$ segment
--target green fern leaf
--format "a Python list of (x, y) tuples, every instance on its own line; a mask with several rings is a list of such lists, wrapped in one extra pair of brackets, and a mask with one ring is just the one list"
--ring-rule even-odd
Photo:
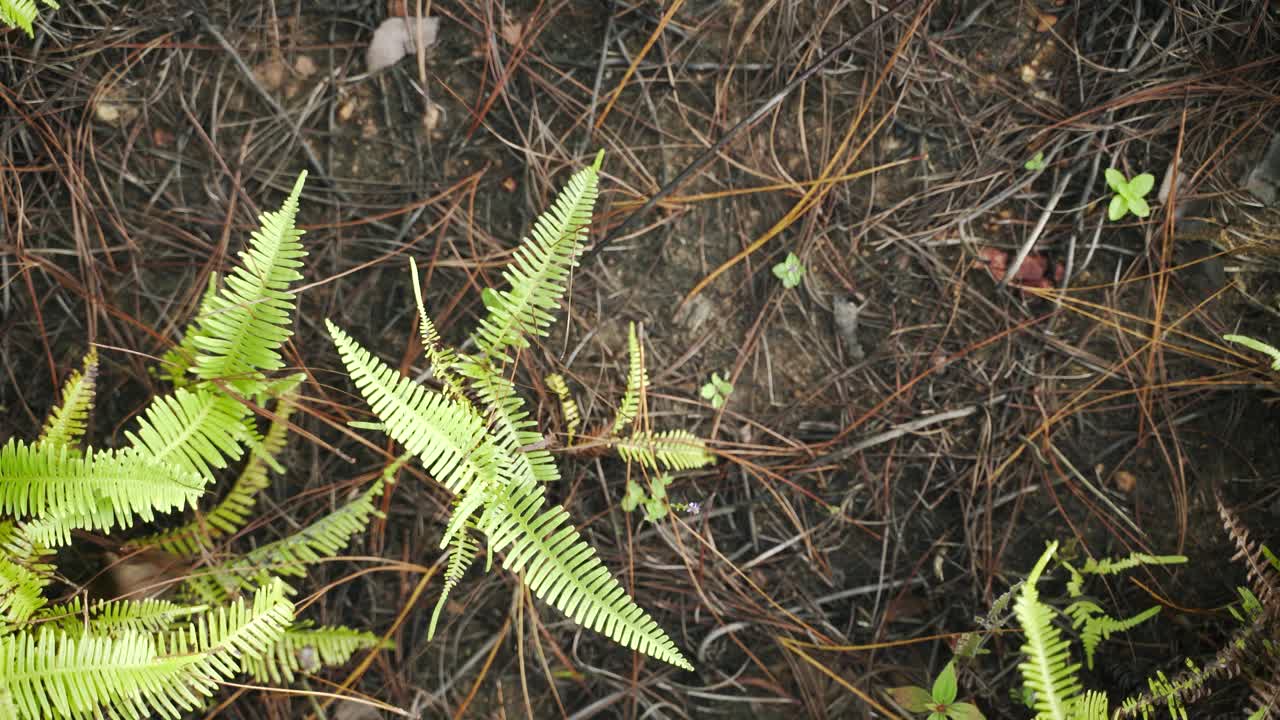
[(478, 549), (475, 539), (464, 529), (455, 535), (450, 545), (449, 554), (441, 594), (433, 611), (428, 630), (428, 640), (433, 639), (440, 615), (450, 593), (474, 561)]
[(37, 617), (41, 622), (75, 634), (85, 629), (97, 636), (114, 636), (124, 632), (157, 633), (171, 630), (176, 623), (185, 621), (208, 610), (205, 605), (187, 605), (156, 598), (137, 600), (122, 599), (97, 601), (86, 606), (81, 596), (75, 596), (71, 600), (42, 610)]
[[(373, 501), (382, 493), (383, 484), (380, 478), (370, 488), (348, 504), (325, 515), (298, 531), (280, 540), (260, 546), (228, 562), (195, 574), (185, 581), (184, 588), (192, 595), (212, 604), (218, 604), (235, 591), (248, 589), (271, 582), (277, 576), (306, 576), (306, 566), (339, 554), (348, 544), (352, 536), (365, 530), (371, 517), (380, 514)], [(285, 586), (287, 594), (293, 594), (293, 588)]]
[(241, 443), (253, 435), (247, 423), (249, 410), (235, 399), (219, 392), (198, 388), (193, 391), (178, 388), (173, 395), (157, 397), (139, 420), (138, 433), (127, 431), (126, 436), (137, 452), (195, 471), (208, 478), (212, 477), (212, 468), (225, 468), (228, 459), (237, 460), (242, 452)]
[(45, 605), (44, 590), (52, 580), (54, 567), (42, 559), (45, 554), (44, 548), (33, 546), (12, 521), (0, 521), (0, 620), (15, 624), (23, 623)]
[(704, 440), (689, 432), (684, 430), (671, 430), (662, 432), (638, 431), (627, 438), (615, 438), (611, 442), (623, 459), (636, 462), (649, 469), (657, 471), (695, 469), (713, 464), (716, 460), (707, 450)]
[(1099, 605), (1087, 600), (1079, 600), (1066, 607), (1065, 614), (1072, 619), (1073, 628), (1079, 630), (1086, 657), (1086, 668), (1093, 670), (1095, 652), (1099, 644), (1115, 633), (1127, 631), (1160, 613), (1162, 608), (1154, 606), (1130, 618), (1119, 620), (1107, 615)]
[(505, 486), (498, 491), (495, 527), (489, 534), (489, 546), (495, 554), (511, 546), (502, 563), (510, 572), (522, 574), (525, 583), (534, 594), (584, 627), (601, 633), (624, 646), (681, 668), (692, 670), (692, 666), (679, 652), (670, 638), (645, 611), (636, 605), (568, 520), (568, 513), (558, 506), (543, 511), (545, 499), (538, 484), (530, 482)]
[(635, 323), (629, 323), (628, 345), (629, 369), (626, 388), (611, 432), (616, 436), (626, 429), (638, 414), (642, 395), (648, 388), (648, 378), (643, 359), (643, 349), (638, 338)]
[(1057, 548), (1057, 543), (1053, 542), (1039, 560), (1027, 579), (1013, 609), (1027, 638), (1021, 650), (1027, 657), (1019, 666), (1026, 687), (1035, 693), (1035, 706), (1038, 720), (1069, 720), (1074, 705), (1083, 689), (1078, 678), (1079, 664), (1069, 664), (1069, 641), (1062, 638), (1059, 630), (1053, 623), (1053, 610), (1040, 602), (1036, 583)]
[(180, 342), (165, 352), (161, 358), (159, 372), (176, 388), (182, 388), (193, 384), (187, 374), (194, 364), (199, 353), (195, 340), (201, 332), (201, 318), (206, 317), (212, 312), (220, 286), (220, 273), (211, 272), (201, 302), (195, 315), (184, 330)]
[(137, 517), (150, 522), (158, 512), (179, 510), (192, 505), (204, 490), (205, 479), (191, 471), (137, 452), (89, 451), (82, 455), (70, 452), (65, 445), (26, 445), (12, 438), (0, 451), (0, 512), (16, 519), (32, 519), (22, 531), (32, 542), (53, 547), (69, 543), (71, 529), (107, 530), (130, 527)]
[(571, 394), (564, 378), (558, 374), (552, 374), (545, 378), (546, 384), (558, 397), (560, 404), (562, 418), (565, 424), (566, 434), (566, 442), (571, 444), (580, 424), (580, 414), (578, 405)]
[[(37, 6), (34, 0), (0, 0), (0, 21), (11, 27), (21, 28), (30, 37), (34, 38), (34, 22), (38, 14)], [(58, 3), (53, 0), (43, 0), (44, 4), (49, 7), (55, 9), (59, 8)]]
[(71, 374), (63, 385), (61, 405), (51, 411), (41, 432), (39, 441), (43, 443), (68, 446), (75, 449), (86, 428), (85, 423), (93, 404), (96, 377), (98, 368), (98, 358), (96, 349), (91, 349), (84, 358), (82, 371)]
[(290, 194), (279, 211), (264, 213), (260, 218), (261, 228), (253, 234), (249, 248), (240, 254), (241, 263), (227, 276), (225, 286), (211, 302), (208, 311), (199, 318), (199, 329), (192, 342), (200, 352), (193, 371), (203, 380), (224, 379), (241, 394), (251, 394), (261, 380), (261, 372), (284, 367), (278, 350), (292, 334), (290, 325), (294, 304), (290, 283), (300, 279), (301, 258), (307, 254), (298, 240), (304, 232), (295, 228), (299, 197), (306, 177), (304, 170), (299, 176)]
[(514, 478), (531, 478), (544, 483), (557, 482), (560, 478), (554, 459), (547, 450), (535, 446), (543, 442), (543, 436), (537, 429), (537, 423), (530, 418), (524, 402), (511, 382), (491, 369), (468, 358), (459, 363), (459, 371), (471, 380), (470, 384), (487, 416), (490, 436), (503, 452), (503, 461), (499, 471), (506, 471), (505, 483)]
[(393, 649), (395, 644), (374, 634), (339, 626), (311, 627), (309, 623), (300, 623), (284, 631), (277, 641), (261, 656), (245, 659), (245, 670), (250, 676), (259, 681), (280, 684), (293, 682), (296, 672), (313, 673), (322, 667), (346, 664), (356, 652), (365, 649)]
[(179, 718), (184, 711), (195, 710), (218, 686), (216, 677), (229, 677), (240, 670), (240, 659), (258, 657), (269, 649), (293, 619), (293, 609), (277, 585), (256, 592), (251, 607), (241, 600), (203, 615), (189, 627), (161, 636), (125, 630), (114, 637), (72, 634), (46, 626), (34, 631), (30, 627), (0, 638), (0, 687), (8, 690), (19, 717), (54, 718), (106, 716), (136, 720), (146, 717)]
[(290, 418), (295, 408), (295, 395), (291, 392), (281, 397), (274, 410), (275, 417), (261, 442), (251, 450), (249, 458), (236, 481), (220, 502), (206, 514), (180, 527), (140, 539), (130, 544), (136, 547), (156, 547), (172, 554), (181, 556), (194, 555), (213, 546), (216, 541), (239, 532), (247, 522), (256, 504), (259, 492), (269, 486), (268, 464), (281, 453), (286, 445)]
[(443, 386), (448, 394), (456, 401), (464, 396), (461, 385), (455, 374), (455, 365), (458, 361), (457, 354), (450, 348), (444, 346), (432, 321), (426, 311), (419, 282), (416, 262), (410, 257), (410, 269), (412, 285), (420, 323), (420, 337), (433, 375)]
[(384, 423), (386, 434), (402, 444), (407, 451), (419, 457), (425, 467), (437, 481), (456, 494), (462, 494), (476, 482), (485, 487), (497, 477), (493, 445), (486, 440), (482, 420), (471, 408), (413, 382), (375, 357), (331, 322), (326, 322), (349, 375), (377, 417)]
[(552, 207), (537, 219), (529, 237), (521, 242), (503, 276), (511, 288), (501, 291), (486, 291), (482, 296), (488, 311), (473, 336), (476, 345), (484, 355), (496, 361), (509, 359), (507, 348), (523, 349), (529, 346), (527, 336), (545, 336), (565, 289), (565, 283), (585, 243), (586, 230), (597, 195), (598, 171), (603, 158), (601, 152), (593, 165), (576, 173), (557, 197)]

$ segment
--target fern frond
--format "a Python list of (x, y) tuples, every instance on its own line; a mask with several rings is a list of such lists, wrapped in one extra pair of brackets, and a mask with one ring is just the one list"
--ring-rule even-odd
[(526, 336), (545, 336), (565, 289), (565, 282), (583, 247), (597, 194), (598, 171), (603, 157), (601, 152), (593, 165), (574, 174), (549, 209), (537, 219), (529, 237), (521, 241), (502, 277), (511, 285), (506, 291), (485, 290), (482, 299), (488, 311), (472, 337), (483, 354), (496, 362), (508, 360), (507, 349), (524, 349), (530, 344)]
[(157, 633), (168, 631), (178, 622), (187, 620), (208, 610), (206, 605), (188, 605), (155, 598), (136, 600), (122, 599), (97, 601), (86, 606), (80, 596), (75, 596), (71, 600), (42, 610), (38, 617), (40, 621), (72, 633), (87, 631), (95, 636), (113, 636), (124, 632)]
[(138, 432), (126, 431), (126, 436), (136, 452), (192, 470), (208, 478), (212, 477), (212, 468), (225, 468), (228, 459), (237, 460), (242, 452), (242, 442), (253, 434), (248, 425), (248, 409), (235, 399), (219, 392), (198, 388), (194, 390), (177, 389), (172, 395), (157, 397), (138, 421)]
[[(39, 13), (35, 0), (0, 0), (0, 21), (11, 27), (22, 28), (30, 38), (34, 38), (34, 22)], [(56, 9), (60, 6), (53, 0), (42, 0), (47, 7)]]
[(216, 677), (229, 677), (239, 669), (239, 658), (260, 656), (281, 635), (293, 616), (292, 605), (283, 598), (283, 591), (275, 586), (258, 591), (251, 607), (240, 601), (207, 613), (188, 629), (160, 636), (130, 631), (121, 632), (117, 637), (74, 635), (45, 626), (34, 632), (27, 627), (0, 639), (0, 687), (8, 689), (19, 717), (54, 718), (105, 716), (135, 720), (147, 717), (179, 718), (183, 712), (198, 709), (217, 686)]
[(1019, 665), (1025, 687), (1035, 692), (1035, 706), (1038, 720), (1068, 720), (1082, 688), (1078, 678), (1079, 664), (1070, 664), (1069, 641), (1062, 638), (1059, 630), (1053, 623), (1054, 616), (1052, 608), (1040, 602), (1036, 583), (1057, 548), (1057, 542), (1052, 542), (1041, 557), (1027, 579), (1015, 604), (1015, 613), (1026, 637), (1022, 650), (1027, 659)]
[(393, 649), (396, 643), (382, 638), (375, 634), (339, 626), (311, 627), (309, 623), (301, 623), (284, 631), (280, 638), (263, 655), (245, 660), (245, 671), (256, 680), (275, 684), (292, 683), (297, 672), (313, 673), (325, 666), (335, 666), (345, 664), (359, 650), (376, 648), (381, 649)]
[(1060, 564), (1069, 570), (1071, 577), (1067, 584), (1067, 589), (1070, 596), (1076, 598), (1083, 594), (1084, 575), (1094, 575), (1101, 576), (1114, 575), (1137, 567), (1155, 565), (1160, 566), (1187, 563), (1188, 557), (1178, 555), (1155, 556), (1143, 553), (1132, 553), (1126, 557), (1119, 559), (1106, 558), (1100, 559), (1088, 558), (1084, 566), (1078, 570), (1065, 561)]
[(637, 431), (627, 438), (615, 438), (610, 441), (623, 459), (636, 462), (649, 469), (657, 471), (694, 469), (713, 464), (716, 460), (707, 450), (703, 440), (690, 432), (678, 429), (660, 432)]
[(295, 408), (295, 395), (291, 393), (281, 397), (274, 410), (275, 417), (260, 443), (251, 449), (249, 458), (236, 481), (219, 503), (206, 514), (182, 526), (131, 542), (135, 547), (155, 547), (178, 556), (194, 555), (212, 546), (218, 539), (235, 534), (246, 524), (256, 504), (258, 493), (269, 486), (268, 463), (281, 453), (286, 445), (290, 418)]
[[(371, 516), (379, 514), (373, 502), (382, 493), (383, 485), (380, 478), (367, 490), (351, 502), (321, 517), (309, 525), (282, 539), (256, 548), (228, 562), (195, 574), (185, 581), (185, 588), (193, 595), (214, 604), (222, 600), (231, 590), (251, 588), (271, 582), (275, 576), (306, 576), (305, 567), (322, 559), (335, 556), (348, 545), (352, 536), (366, 529)], [(292, 595), (293, 589), (285, 585), (285, 591)]]
[(635, 418), (639, 411), (642, 394), (647, 390), (649, 381), (643, 358), (643, 348), (638, 339), (635, 322), (631, 322), (629, 326), (628, 345), (629, 368), (626, 387), (611, 433), (617, 435), (624, 431)]
[(561, 506), (544, 510), (545, 499), (540, 486), (534, 482), (500, 487), (496, 501), (498, 509), (489, 541), (491, 552), (498, 553), (510, 546), (502, 563), (510, 572), (522, 574), (524, 582), (534, 594), (584, 627), (602, 633), (621, 645), (684, 669), (693, 669), (667, 635), (645, 611), (636, 605), (568, 520), (568, 514)]
[(457, 355), (452, 348), (443, 345), (434, 324), (426, 312), (417, 271), (416, 262), (410, 257), (410, 269), (412, 285), (420, 323), (420, 337), (433, 375), (442, 385), (450, 396), (456, 400), (463, 397), (462, 387), (455, 373), (455, 365), (458, 361)]
[(1252, 589), (1269, 616), (1280, 615), (1280, 573), (1264, 554), (1257, 541), (1250, 538), (1249, 530), (1240, 520), (1236, 513), (1227, 506), (1220, 497), (1217, 497), (1217, 505), (1224, 527), (1237, 549), (1231, 560), (1243, 560), (1247, 570), (1247, 577)]
[(1108, 720), (1109, 710), (1109, 701), (1107, 696), (1104, 692), (1095, 690), (1088, 690), (1078, 697), (1070, 715), (1076, 720)]
[(52, 547), (69, 543), (71, 529), (109, 530), (116, 527), (131, 527), (136, 517), (150, 522), (156, 513), (182, 509), (193, 504), (204, 490), (205, 479), (193, 472), (140, 453), (107, 450), (82, 454), (72, 453), (66, 445), (27, 445), (12, 438), (0, 451), (0, 512), (16, 519), (32, 519), (21, 531), (34, 542)]
[(468, 378), (488, 422), (490, 436), (504, 453), (499, 470), (507, 472), (503, 482), (509, 482), (514, 478), (530, 478), (546, 483), (558, 481), (560, 476), (553, 457), (546, 450), (536, 446), (544, 440), (543, 435), (537, 431), (537, 423), (530, 418), (524, 402), (510, 381), (487, 367), (465, 358), (459, 365), (459, 371)]
[(241, 262), (226, 278), (225, 287), (213, 298), (208, 311), (199, 318), (199, 329), (192, 341), (200, 353), (196, 360), (194, 373), (203, 380), (224, 379), (242, 394), (250, 395), (262, 377), (261, 372), (284, 367), (278, 350), (292, 334), (290, 326), (294, 304), (290, 283), (300, 279), (301, 258), (307, 254), (299, 240), (303, 232), (295, 227), (299, 197), (307, 175), (303, 170), (280, 210), (260, 215), (261, 228), (254, 232), (248, 249), (239, 254)]
[(85, 423), (93, 404), (98, 363), (97, 348), (93, 348), (86, 354), (81, 371), (72, 373), (65, 382), (62, 391), (62, 403), (49, 413), (39, 438), (39, 442), (54, 445), (66, 445), (75, 450), (85, 431)]
[(441, 594), (433, 611), (428, 630), (428, 640), (433, 639), (441, 611), (444, 607), (450, 593), (473, 562), (477, 552), (478, 547), (474, 538), (464, 529), (455, 535), (450, 545), (448, 559)]
[(571, 444), (581, 422), (579, 408), (571, 394), (564, 378), (558, 374), (552, 374), (545, 378), (546, 385), (557, 395), (560, 405), (562, 418), (565, 424), (567, 438), (565, 442)]
[(1116, 632), (1125, 632), (1162, 612), (1160, 606), (1154, 606), (1132, 617), (1125, 619), (1116, 619), (1105, 613), (1103, 609), (1095, 603), (1087, 600), (1072, 602), (1065, 610), (1065, 614), (1072, 619), (1073, 628), (1080, 631), (1080, 635), (1086, 656), (1086, 668), (1093, 670), (1095, 651), (1099, 644)]
[(24, 622), (45, 605), (44, 589), (51, 583), (54, 567), (43, 560), (44, 550), (32, 545), (13, 523), (13, 521), (0, 521), (0, 620), (15, 624)]
[(158, 373), (168, 380), (174, 388), (184, 388), (192, 384), (192, 380), (187, 375), (196, 360), (199, 351), (194, 339), (200, 334), (200, 319), (211, 313), (220, 285), (220, 273), (211, 272), (207, 281), (206, 288), (196, 313), (183, 331), (180, 341), (161, 356)]
[(331, 322), (325, 321), (349, 375), (377, 417), (384, 424), (386, 434), (402, 444), (407, 450), (420, 458), (424, 466), (438, 482), (459, 495), (478, 481), (486, 485), (496, 478), (495, 449), (485, 437), (483, 420), (469, 407), (419, 385), (375, 357)]

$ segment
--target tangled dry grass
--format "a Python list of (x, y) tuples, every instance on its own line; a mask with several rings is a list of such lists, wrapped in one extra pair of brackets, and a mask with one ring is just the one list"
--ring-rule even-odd
[[(564, 430), (541, 377), (557, 371), (572, 379), (588, 422), (607, 420), (624, 376), (627, 320), (642, 321), (653, 388), (648, 412), (711, 439), (723, 461), (713, 470), (679, 477), (670, 494), (703, 510), (655, 526), (618, 510), (627, 467), (564, 451), (565, 483), (551, 493), (700, 668), (691, 675), (637, 660), (538, 606), (509, 575), (468, 576), (432, 644), (425, 641), (447, 493), (408, 476), (384, 498), (387, 516), (349, 557), (322, 567), (308, 613), (388, 633), (399, 648), (310, 680), (309, 697), (230, 687), (215, 712), (236, 717), (317, 717), (329, 693), (359, 692), (425, 717), (861, 717), (884, 712), (881, 687), (921, 681), (947, 659), (946, 638), (967, 630), (1052, 538), (1075, 541), (1080, 553), (1187, 552), (1190, 567), (1111, 589), (1119, 607), (1161, 598), (1175, 631), (1140, 630), (1094, 678), (1117, 694), (1213, 645), (1203, 612), (1229, 601), (1211, 487), (1265, 513), (1276, 498), (1275, 416), (1252, 389), (1268, 380), (1260, 361), (1218, 340), (1236, 329), (1267, 338), (1275, 326), (1276, 214), (1242, 189), (1241, 177), (1266, 146), (1280, 113), (1280, 11), (1262, 0), (796, 2), (432, 2), (440, 43), (378, 75), (364, 74), (364, 46), (387, 12), (426, 10), (418, 2), (145, 2), (82, 0), (47, 15), (34, 42), (10, 31), (0, 44), (0, 440), (37, 421), (90, 342), (103, 356), (101, 417), (130, 418), (155, 390), (145, 366), (171, 345), (205, 285), (303, 167), (311, 173), (302, 218), (312, 255), (291, 359), (311, 373), (305, 420), (258, 534), (315, 515), (395, 455), (342, 428), (361, 416), (318, 325), (329, 316), (378, 348), (409, 348), (394, 359), (407, 372), (419, 367), (404, 258), (417, 257), (443, 334), (462, 338), (512, 246), (564, 177), (602, 146), (606, 151), (604, 206), (557, 335), (522, 358), (521, 383), (551, 430)], [(1182, 178), (1146, 221), (1105, 222), (1105, 167)], [(996, 636), (993, 653), (964, 675), (964, 686), (993, 717), (1009, 717), (1015, 644)], [(1002, 250), (1015, 280), (1024, 263), (1042, 263), (1047, 288), (992, 279), (981, 259)], [(713, 371), (728, 372), (736, 390), (722, 411), (701, 402), (696, 391)], [(808, 267), (801, 288), (784, 291), (768, 270), (790, 250)], [(119, 427), (94, 428), (102, 443), (120, 442)], [(1043, 169), (1023, 166), (1043, 151)]]

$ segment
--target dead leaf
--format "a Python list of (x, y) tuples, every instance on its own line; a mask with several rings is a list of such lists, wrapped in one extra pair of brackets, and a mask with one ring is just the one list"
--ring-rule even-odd
[(421, 34), (424, 47), (430, 47), (436, 44), (440, 21), (435, 17), (414, 18), (400, 17), (392, 17), (385, 20), (374, 32), (366, 55), (367, 72), (373, 73), (398, 63), (405, 55), (417, 52), (417, 35)]
[(503, 23), (499, 34), (504, 41), (513, 46), (518, 45), (524, 31), (523, 22), (507, 21)]
[(1136, 488), (1137, 478), (1133, 473), (1125, 470), (1117, 470), (1113, 477), (1113, 481), (1117, 489), (1123, 493), (1128, 494), (1132, 493)]
[(304, 78), (310, 77), (316, 73), (318, 69), (317, 63), (306, 55), (300, 55), (295, 61), (293, 67), (294, 71), (300, 76)]
[(275, 91), (282, 87), (286, 78), (287, 66), (283, 60), (278, 58), (265, 61), (256, 66), (253, 70), (255, 76), (266, 89)]

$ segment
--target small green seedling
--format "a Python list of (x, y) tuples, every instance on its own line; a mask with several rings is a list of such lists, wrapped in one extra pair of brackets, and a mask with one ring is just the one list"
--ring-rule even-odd
[(666, 491), (666, 486), (672, 482), (673, 478), (666, 473), (657, 477), (651, 482), (650, 493), (646, 494), (640, 483), (634, 480), (628, 480), (625, 496), (619, 506), (626, 512), (632, 512), (638, 507), (643, 506), (645, 511), (645, 518), (651, 522), (657, 522), (668, 515), (668, 507)]
[(1108, 209), (1108, 216), (1111, 221), (1116, 221), (1122, 218), (1129, 212), (1141, 218), (1150, 216), (1150, 207), (1143, 197), (1154, 188), (1154, 176), (1146, 172), (1127, 181), (1121, 172), (1109, 167), (1105, 172), (1106, 183), (1115, 192)]
[(1229, 334), (1222, 337), (1225, 341), (1241, 344), (1248, 348), (1272, 357), (1271, 370), (1280, 371), (1280, 350), (1264, 342), (1246, 336)]
[(721, 378), (718, 372), (712, 374), (710, 380), (701, 387), (700, 392), (701, 397), (709, 401), (713, 407), (717, 409), (721, 408), (726, 404), (728, 396), (732, 393), (734, 388), (732, 384), (725, 379)]
[(773, 266), (772, 269), (773, 274), (780, 280), (786, 289), (792, 289), (799, 285), (805, 272), (805, 268), (798, 257), (794, 253), (789, 252), (784, 261)]
[(928, 713), (927, 720), (986, 720), (983, 714), (974, 704), (955, 701), (958, 693), (958, 685), (953, 661), (948, 663), (936, 678), (930, 692), (919, 686), (908, 686), (892, 688), (887, 691), (892, 699), (905, 709), (913, 713)]
[(1030, 159), (1024, 163), (1024, 169), (1031, 171), (1037, 171), (1042, 170), (1045, 166), (1044, 155), (1044, 151), (1039, 151)]

